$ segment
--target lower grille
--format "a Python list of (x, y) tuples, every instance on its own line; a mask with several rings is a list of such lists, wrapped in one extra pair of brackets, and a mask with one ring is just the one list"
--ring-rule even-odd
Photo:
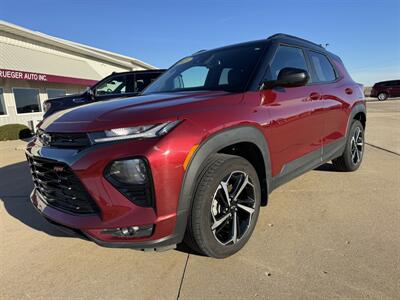
[(57, 161), (30, 156), (26, 156), (29, 162), (34, 184), (37, 190), (48, 205), (64, 211), (76, 214), (94, 214), (99, 212), (98, 206), (90, 196), (78, 178), (66, 164)]

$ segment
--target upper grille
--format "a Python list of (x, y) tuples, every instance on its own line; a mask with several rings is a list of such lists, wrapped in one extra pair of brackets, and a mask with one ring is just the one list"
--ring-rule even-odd
[(90, 146), (91, 142), (86, 133), (47, 133), (41, 130), (38, 130), (37, 135), (39, 140), (44, 146), (48, 146), (60, 148), (65, 148), (82, 149)]
[(26, 156), (30, 165), (32, 175), (35, 186), (41, 195), (44, 201), (50, 206), (69, 212), (77, 214), (91, 214), (98, 213), (99, 209), (94, 201), (90, 196), (80, 181), (72, 171), (66, 164), (52, 160), (30, 156)]

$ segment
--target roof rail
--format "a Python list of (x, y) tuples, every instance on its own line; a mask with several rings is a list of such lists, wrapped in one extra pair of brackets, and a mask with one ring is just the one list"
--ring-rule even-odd
[(325, 48), (322, 45), (318, 44), (315, 43), (302, 38), (297, 37), (292, 35), (282, 33), (279, 33), (272, 35), (267, 38), (267, 39), (280, 38), (289, 38), (298, 40), (303, 42), (308, 43), (321, 48)]

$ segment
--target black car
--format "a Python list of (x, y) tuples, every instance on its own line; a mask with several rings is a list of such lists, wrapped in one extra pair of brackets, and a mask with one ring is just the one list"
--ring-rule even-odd
[(107, 100), (115, 98), (136, 96), (142, 92), (145, 88), (162, 74), (166, 70), (159, 69), (155, 70), (131, 71), (129, 72), (113, 73), (100, 81), (81, 94), (72, 95), (50, 99), (44, 102), (44, 112), (45, 110), (44, 118), (46, 118), (55, 112), (69, 108), (86, 104), (93, 102)]

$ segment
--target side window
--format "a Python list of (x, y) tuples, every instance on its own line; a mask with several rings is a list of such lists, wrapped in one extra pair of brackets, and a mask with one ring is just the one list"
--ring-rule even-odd
[(122, 75), (124, 76), (117, 76), (113, 77), (109, 80), (103, 83), (97, 87), (95, 92), (97, 96), (113, 94), (120, 94), (125, 93), (126, 89), (126, 76)]
[(316, 80), (320, 82), (330, 82), (335, 80), (336, 79), (336, 75), (333, 67), (328, 59), (325, 55), (312, 51), (310, 51), (310, 59), (315, 71), (316, 75)]
[(270, 63), (269, 71), (265, 79), (270, 80), (276, 80), (280, 71), (284, 68), (289, 67), (302, 69), (308, 71), (307, 65), (304, 54), (302, 49), (295, 47), (283, 46), (279, 46), (279, 47), (275, 55), (271, 64)]
[(209, 69), (207, 67), (203, 66), (196, 66), (186, 70), (180, 74), (180, 80), (177, 81), (184, 86), (179, 86), (175, 88), (186, 88), (203, 87), (205, 84)]

